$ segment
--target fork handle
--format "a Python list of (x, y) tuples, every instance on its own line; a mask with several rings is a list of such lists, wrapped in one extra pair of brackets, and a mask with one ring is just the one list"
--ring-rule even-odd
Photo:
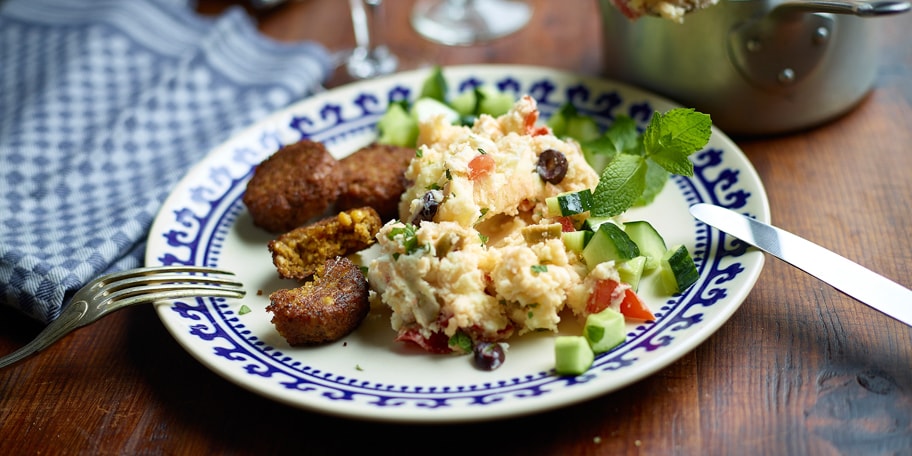
[(19, 349), (7, 355), (0, 358), (0, 369), (13, 364), (46, 348), (73, 330), (81, 326), (81, 321), (87, 310), (89, 304), (85, 301), (76, 301), (69, 304), (64, 310), (59, 317), (50, 323), (31, 341)]

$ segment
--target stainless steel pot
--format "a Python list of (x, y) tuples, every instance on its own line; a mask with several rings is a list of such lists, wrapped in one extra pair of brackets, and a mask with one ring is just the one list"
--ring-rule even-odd
[(883, 0), (868, 2), (849, 0), (720, 0), (718, 4), (686, 15), (683, 25), (653, 16), (632, 21), (621, 15), (609, 0), (600, 0), (603, 22), (605, 76), (640, 86), (711, 115), (714, 123), (728, 133), (748, 135), (782, 133), (815, 126), (844, 113), (857, 104), (872, 87), (878, 68), (878, 16), (909, 11), (910, 3), (904, 0)]

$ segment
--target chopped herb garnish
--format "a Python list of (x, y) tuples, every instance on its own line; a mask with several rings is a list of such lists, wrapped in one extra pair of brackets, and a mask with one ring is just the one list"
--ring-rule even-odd
[(482, 245), (485, 245), (487, 242), (489, 238), (489, 237), (481, 233), (478, 234), (478, 235), (481, 241)]
[(398, 226), (391, 229), (387, 236), (391, 240), (396, 240), (397, 237), (402, 236), (398, 241), (407, 254), (411, 254), (419, 249), (418, 239), (416, 234), (417, 228), (415, 225), (409, 223), (402, 226)]
[(452, 180), (452, 176), (450, 171), (447, 167), (447, 169), (445, 169), (445, 176), (447, 180)]
[(251, 309), (246, 305), (241, 305), (241, 306), (238, 311), (238, 315), (244, 315), (251, 312)]
[(543, 265), (539, 264), (540, 265), (532, 265), (531, 268), (532, 272), (537, 273), (543, 273), (548, 271), (547, 265)]
[(469, 353), (473, 351), (473, 343), (470, 337), (465, 333), (461, 331), (457, 331), (453, 336), (449, 338), (448, 345), (452, 347), (456, 347), (460, 349), (465, 352), (469, 352)]
[(482, 155), (486, 155), (487, 154), (485, 150), (481, 148), (477, 148), (478, 152)]
[(417, 148), (416, 151), (416, 157), (418, 158), (422, 158), (423, 156), (423, 151), (421, 148)]

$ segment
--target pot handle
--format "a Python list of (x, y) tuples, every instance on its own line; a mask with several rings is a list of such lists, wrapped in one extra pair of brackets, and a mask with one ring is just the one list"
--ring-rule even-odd
[(821, 13), (844, 14), (862, 17), (870, 17), (903, 13), (912, 9), (912, 3), (904, 0), (877, 0), (873, 1), (853, 0), (789, 0), (774, 7), (769, 14), (774, 15), (801, 13)]

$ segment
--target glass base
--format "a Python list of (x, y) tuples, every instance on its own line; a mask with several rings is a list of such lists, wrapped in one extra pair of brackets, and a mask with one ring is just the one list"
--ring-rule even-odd
[(366, 79), (388, 74), (393, 73), (398, 67), (398, 60), (396, 56), (390, 52), (386, 46), (378, 46), (371, 50), (363, 48), (355, 48), (346, 61), (346, 70), (350, 77), (357, 79)]
[(532, 14), (532, 7), (521, 1), (499, 0), (421, 0), (416, 3), (411, 16), (411, 23), (415, 30), (426, 39), (446, 45), (469, 45), (487, 41), (514, 33), (528, 24)]

